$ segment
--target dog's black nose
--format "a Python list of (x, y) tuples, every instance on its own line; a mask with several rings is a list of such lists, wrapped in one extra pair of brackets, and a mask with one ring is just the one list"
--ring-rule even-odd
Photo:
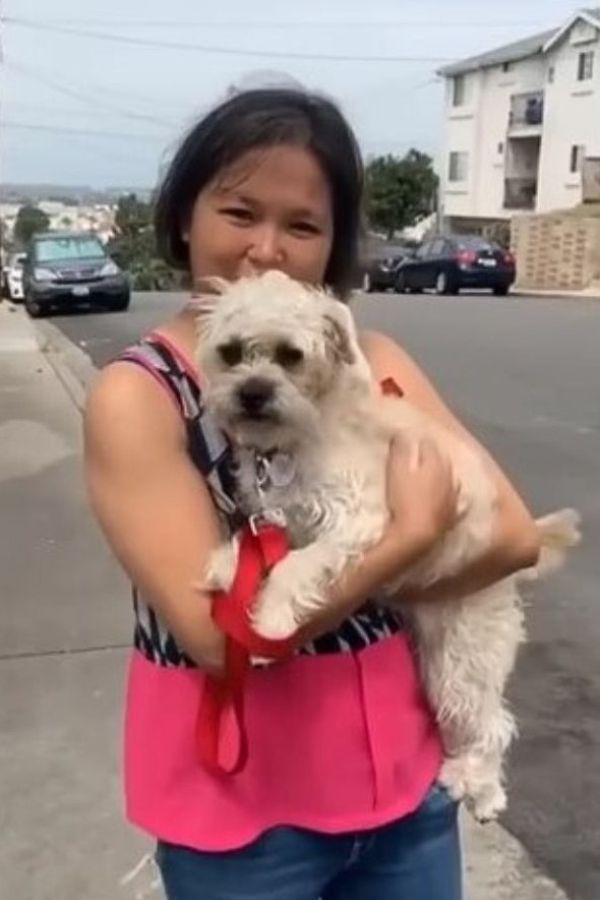
[(263, 410), (265, 406), (274, 396), (274, 385), (269, 381), (259, 377), (255, 377), (247, 380), (238, 388), (238, 395), (240, 403), (244, 411), (250, 414), (259, 413)]

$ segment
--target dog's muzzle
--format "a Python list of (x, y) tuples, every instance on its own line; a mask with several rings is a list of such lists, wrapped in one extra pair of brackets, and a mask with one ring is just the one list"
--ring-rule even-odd
[(247, 417), (260, 419), (266, 416), (268, 404), (274, 399), (275, 393), (275, 388), (272, 382), (264, 378), (256, 377), (252, 377), (241, 384), (237, 391), (237, 397), (240, 409)]

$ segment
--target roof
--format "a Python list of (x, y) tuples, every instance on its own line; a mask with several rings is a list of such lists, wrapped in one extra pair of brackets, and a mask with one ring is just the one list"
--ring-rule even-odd
[(475, 70), (518, 60), (541, 53), (554, 44), (571, 26), (579, 18), (584, 18), (596, 25), (600, 28), (600, 7), (582, 9), (571, 16), (566, 24), (560, 27), (548, 30), (475, 56), (453, 63), (440, 69), (437, 74), (447, 77)]
[(576, 21), (582, 19), (595, 26), (600, 28), (600, 8), (589, 8), (577, 10), (547, 43), (544, 48), (544, 52), (548, 51), (552, 47), (564, 37)]
[(49, 230), (37, 232), (33, 234), (31, 240), (36, 241), (54, 239), (68, 240), (96, 238), (97, 234), (91, 230), (70, 231), (55, 229), (49, 229)]

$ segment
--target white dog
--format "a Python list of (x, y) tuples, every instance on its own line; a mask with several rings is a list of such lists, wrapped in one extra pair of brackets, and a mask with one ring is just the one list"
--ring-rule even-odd
[[(381, 538), (389, 518), (386, 502), (386, 464), (392, 438), (404, 440), (416, 454), (422, 440), (433, 441), (449, 459), (458, 488), (458, 522), (435, 547), (385, 591), (390, 603), (399, 606), (398, 595), (405, 586), (424, 587), (458, 572), (488, 548), (496, 516), (496, 488), (478, 451), (399, 397), (383, 396), (360, 349), (349, 309), (322, 291), (299, 284), (278, 272), (230, 284), (214, 282), (219, 295), (200, 315), (199, 366), (207, 380), (205, 402), (218, 423), (232, 437), (239, 464), (240, 503), (246, 514), (286, 522), (293, 549), (267, 578), (255, 608), (254, 625), (263, 636), (281, 638), (291, 634), (327, 603), (327, 588), (351, 560), (355, 560)], [(447, 758), (440, 778), (455, 798), (466, 798), (477, 819), (491, 819), (505, 807), (502, 760), (516, 727), (504, 699), (504, 689), (524, 633), (522, 605), (517, 590), (518, 577), (511, 577), (471, 598), (410, 605), (403, 609), (414, 634), (424, 685), (440, 726)], [(543, 548), (539, 566), (528, 577), (561, 564), (566, 548), (578, 541), (577, 514), (569, 510), (538, 520)], [(226, 590), (231, 584), (237, 561), (237, 540), (224, 544), (210, 562), (207, 586)]]

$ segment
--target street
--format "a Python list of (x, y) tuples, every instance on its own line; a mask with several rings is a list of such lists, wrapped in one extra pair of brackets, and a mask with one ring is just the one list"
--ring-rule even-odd
[[(511, 694), (521, 726), (521, 736), (512, 755), (510, 770), (510, 808), (502, 823), (525, 845), (536, 864), (558, 882), (572, 900), (597, 900), (600, 895), (600, 679), (600, 613), (598, 597), (600, 518), (599, 464), (600, 454), (600, 303), (593, 300), (473, 296), (452, 297), (373, 295), (355, 300), (354, 308), (361, 325), (386, 331), (411, 351), (452, 407), (500, 461), (538, 515), (562, 506), (576, 506), (583, 515), (584, 544), (575, 551), (566, 569), (538, 590), (528, 612), (529, 643), (522, 651)], [(53, 318), (52, 322), (99, 366), (177, 309), (180, 299), (176, 295), (136, 295), (130, 313), (70, 315)]]

